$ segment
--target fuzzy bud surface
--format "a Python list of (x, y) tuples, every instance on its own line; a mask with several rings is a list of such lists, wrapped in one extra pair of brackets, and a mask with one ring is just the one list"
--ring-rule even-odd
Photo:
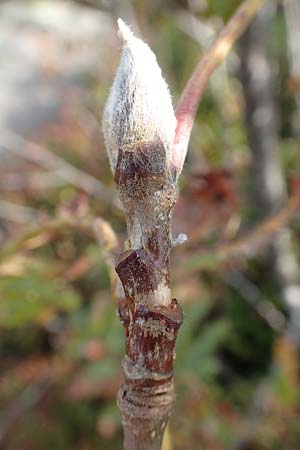
[(169, 161), (176, 127), (176, 120), (167, 83), (162, 76), (161, 70), (154, 54), (147, 44), (133, 35), (131, 31), (123, 21), (118, 19), (119, 34), (123, 41), (123, 48), (120, 63), (104, 111), (102, 125), (106, 148), (113, 173), (115, 172), (119, 148), (124, 145), (136, 143), (142, 141), (150, 141), (161, 140), (166, 150), (166, 160)]

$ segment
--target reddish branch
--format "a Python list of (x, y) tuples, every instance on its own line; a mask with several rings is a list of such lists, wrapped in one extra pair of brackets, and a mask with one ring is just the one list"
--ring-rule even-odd
[(243, 236), (239, 237), (232, 241), (219, 244), (208, 250), (202, 250), (188, 257), (185, 261), (186, 266), (191, 270), (195, 269), (198, 271), (202, 268), (214, 268), (220, 263), (226, 262), (230, 259), (243, 256), (250, 256), (262, 250), (274, 237), (281, 230), (299, 213), (300, 207), (300, 199), (299, 180), (293, 179), (291, 185), (291, 193), (286, 207), (277, 214), (262, 221), (252, 230)]
[(204, 91), (212, 74), (226, 57), (234, 44), (244, 31), (260, 6), (265, 0), (245, 0), (238, 9), (226, 25), (214, 43), (199, 62), (195, 68), (182, 94), (176, 109), (177, 126), (175, 135), (174, 144), (173, 161), (175, 166), (181, 171), (186, 154), (189, 140), (198, 106)]

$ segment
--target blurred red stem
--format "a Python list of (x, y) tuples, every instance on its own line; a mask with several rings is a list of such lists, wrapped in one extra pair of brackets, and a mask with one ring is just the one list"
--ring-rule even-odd
[(215, 42), (201, 59), (194, 70), (183, 92), (176, 109), (177, 125), (174, 142), (173, 159), (173, 163), (177, 170), (178, 174), (181, 172), (187, 150), (188, 144), (196, 113), (198, 107), (202, 96), (210, 77), (215, 70), (223, 61), (231, 49), (233, 45), (243, 32), (264, 0), (245, 0), (241, 5), (233, 16), (226, 25)]

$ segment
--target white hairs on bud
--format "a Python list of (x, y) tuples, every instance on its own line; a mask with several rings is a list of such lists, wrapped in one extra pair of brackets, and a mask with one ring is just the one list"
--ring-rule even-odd
[(120, 64), (104, 110), (102, 125), (106, 147), (112, 171), (115, 172), (119, 148), (124, 145), (131, 144), (141, 141), (151, 141), (160, 139), (165, 146), (167, 159), (169, 160), (175, 132), (176, 120), (168, 87), (162, 76), (161, 71), (154, 54), (146, 43), (134, 36), (131, 30), (122, 20), (118, 18), (119, 34), (123, 41), (123, 47)]

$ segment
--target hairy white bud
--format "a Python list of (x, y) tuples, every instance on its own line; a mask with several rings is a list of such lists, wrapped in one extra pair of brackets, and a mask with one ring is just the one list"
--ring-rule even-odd
[(160, 139), (165, 146), (167, 159), (169, 159), (174, 138), (176, 124), (176, 120), (167, 83), (163, 78), (155, 56), (147, 44), (133, 35), (131, 31), (120, 18), (118, 22), (120, 36), (124, 43), (119, 67), (104, 111), (102, 124), (106, 147), (112, 171), (115, 172), (119, 148), (124, 145), (136, 143), (140, 141), (151, 141)]

